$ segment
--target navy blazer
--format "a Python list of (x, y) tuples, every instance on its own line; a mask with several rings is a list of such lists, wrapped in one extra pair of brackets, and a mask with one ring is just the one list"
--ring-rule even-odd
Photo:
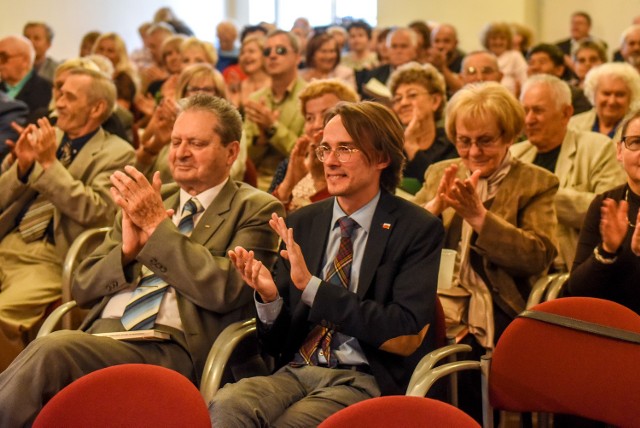
[[(284, 303), (282, 311), (270, 329), (258, 322), (259, 339), (266, 350), (276, 357), (277, 366), (281, 366), (291, 361), (312, 328), (318, 324), (331, 328), (358, 339), (383, 394), (404, 394), (411, 374), (420, 358), (434, 348), (434, 331), (431, 327), (434, 319), (438, 271), (444, 231), (441, 221), (422, 208), (383, 191), (375, 211), (363, 258), (357, 293), (325, 282), (321, 284), (311, 308), (301, 301), (301, 293), (290, 280), (289, 263), (280, 256), (276, 266), (275, 280)], [(288, 226), (293, 228), (295, 241), (300, 245), (309, 270), (318, 277), (322, 277), (323, 260), (330, 231), (334, 197), (297, 210), (287, 220)]]
[[(14, 99), (22, 101), (28, 106), (31, 113), (28, 119), (29, 123), (36, 122), (34, 121), (43, 115), (34, 116), (34, 112), (48, 107), (52, 96), (52, 83), (39, 76), (36, 72), (32, 72), (31, 76)], [(5, 82), (0, 82), (0, 90), (7, 93), (7, 88)]]

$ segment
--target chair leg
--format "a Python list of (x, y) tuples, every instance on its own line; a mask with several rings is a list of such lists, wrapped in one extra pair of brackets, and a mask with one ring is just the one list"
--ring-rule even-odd
[(489, 372), (491, 360), (491, 355), (489, 354), (481, 357), (481, 379), (482, 397), (483, 419), (483, 428), (494, 428), (493, 409), (489, 401)]

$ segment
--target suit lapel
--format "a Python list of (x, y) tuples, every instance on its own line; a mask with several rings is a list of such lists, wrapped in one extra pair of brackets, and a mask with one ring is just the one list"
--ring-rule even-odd
[(389, 237), (397, 220), (396, 216), (393, 212), (397, 206), (393, 196), (382, 190), (382, 192), (372, 220), (370, 231), (365, 250), (362, 262), (357, 292), (358, 296), (363, 298), (371, 285), (376, 271), (375, 267), (379, 266), (381, 260), (386, 248)]
[(191, 239), (195, 242), (204, 245), (224, 222), (225, 217), (222, 215), (230, 210), (231, 203), (238, 189), (236, 183), (229, 179), (204, 213), (198, 222), (191, 235)]
[[(102, 148), (106, 141), (105, 131), (100, 127), (98, 132), (83, 146), (67, 169), (72, 176), (77, 179), (81, 179), (83, 174), (88, 173), (88, 165), (90, 165), (92, 159)], [(58, 145), (62, 141), (63, 132), (57, 129), (58, 137)]]
[[(322, 276), (323, 260), (326, 250), (329, 233), (332, 227), (331, 222), (333, 211), (334, 198), (330, 198), (326, 202), (322, 202), (323, 206), (320, 214), (313, 217), (309, 228), (304, 228), (310, 233), (304, 239), (305, 246), (303, 253), (310, 271), (319, 278), (324, 279)], [(318, 231), (323, 231), (318, 237)]]
[(574, 165), (574, 160), (577, 151), (576, 136), (571, 130), (568, 130), (563, 141), (558, 157), (555, 170), (555, 174), (559, 179), (561, 188), (567, 186), (571, 170)]

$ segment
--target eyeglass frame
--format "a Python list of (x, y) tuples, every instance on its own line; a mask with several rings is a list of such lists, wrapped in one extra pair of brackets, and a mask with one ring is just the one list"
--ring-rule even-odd
[(275, 53), (279, 56), (286, 56), (289, 51), (289, 49), (285, 46), (281, 45), (277, 45), (274, 47), (265, 47), (262, 52), (262, 53), (264, 57), (268, 57), (270, 56), (272, 51), (275, 50)]
[(0, 52), (0, 64), (4, 64), (8, 62), (13, 58), (16, 57), (24, 55), (21, 53), (10, 54), (6, 52)]
[(638, 138), (636, 139), (640, 140), (640, 135), (628, 135), (621, 138), (620, 141), (627, 149), (633, 152), (640, 151), (640, 142), (639, 140), (638, 148), (634, 149), (628, 146), (630, 145), (627, 144), (627, 140), (629, 137), (634, 138)]
[[(457, 135), (454, 144), (457, 149), (465, 152), (471, 149), (474, 143), (479, 150), (490, 150), (498, 146), (497, 142), (503, 137), (503, 131), (496, 136), (492, 137), (486, 136), (481, 136), (480, 139), (487, 138), (491, 138), (483, 141), (478, 141), (478, 138), (474, 139), (469, 139), (469, 143), (460, 141)], [(467, 146), (465, 147), (460, 147), (461, 143)]]
[(392, 105), (394, 106), (400, 103), (405, 99), (409, 101), (411, 101), (415, 100), (418, 96), (427, 94), (431, 95), (434, 93), (427, 90), (421, 91), (416, 90), (415, 92), (409, 92), (406, 94), (402, 96), (394, 96), (391, 100)]
[[(341, 163), (349, 162), (353, 153), (361, 150), (357, 148), (344, 145), (340, 145), (333, 150), (329, 145), (325, 144), (320, 144), (314, 151), (318, 160), (323, 163), (326, 161), (327, 157), (330, 153), (333, 153), (337, 161)], [(346, 155), (346, 159), (342, 158)]]

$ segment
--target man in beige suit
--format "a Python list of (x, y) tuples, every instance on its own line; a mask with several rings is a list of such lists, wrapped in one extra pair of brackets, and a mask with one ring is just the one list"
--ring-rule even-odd
[[(21, 426), (31, 423), (42, 405), (58, 391), (78, 377), (104, 367), (126, 363), (142, 363), (160, 365), (178, 371), (197, 384), (210, 347), (221, 330), (231, 323), (253, 315), (251, 292), (225, 255), (239, 245), (254, 249), (256, 256), (270, 266), (276, 259), (277, 237), (268, 224), (271, 214), (283, 215), (284, 209), (275, 198), (248, 185), (231, 181), (228, 173), (238, 153), (242, 126), (239, 112), (225, 100), (200, 93), (185, 100), (172, 132), (169, 163), (175, 183), (162, 188), (157, 172), (151, 183), (132, 166), (111, 175), (112, 197), (123, 211), (116, 219), (113, 230), (91, 256), (80, 265), (73, 284), (72, 294), (82, 307), (93, 307), (79, 331), (60, 331), (34, 341), (0, 377), (0, 426)], [(160, 341), (123, 341), (91, 334), (128, 331), (144, 335), (150, 334), (148, 329), (169, 337)], [(146, 303), (158, 297), (154, 310), (149, 309), (140, 320), (132, 323), (132, 309), (145, 289), (152, 290)], [(186, 219), (190, 227), (184, 228)]]
[[(32, 125), (25, 128), (16, 142), (12, 155), (13, 165), (0, 176), (0, 277), (0, 371), (4, 370), (11, 361), (24, 347), (22, 335), (41, 318), (48, 304), (60, 298), (61, 271), (64, 258), (71, 243), (84, 229), (111, 225), (117, 210), (109, 195), (109, 175), (134, 160), (134, 152), (130, 145), (116, 136), (105, 132), (100, 125), (111, 113), (115, 100), (115, 87), (109, 79), (96, 72), (74, 70), (62, 88), (56, 107), (59, 113), (56, 129), (45, 119), (39, 119), (38, 126)], [(37, 206), (47, 213), (32, 233), (27, 226)]]
[(547, 75), (537, 75), (530, 78), (523, 86), (520, 99), (525, 111), (525, 133), (529, 139), (522, 143), (513, 145), (511, 149), (512, 155), (526, 162), (530, 162), (547, 169), (559, 177), (560, 187), (555, 197), (555, 201), (558, 223), (557, 235), (559, 246), (559, 257), (556, 261), (556, 269), (567, 271), (572, 265), (580, 229), (587, 210), (594, 196), (625, 182), (625, 173), (616, 159), (614, 146), (610, 139), (601, 134), (591, 132), (568, 129), (568, 122), (572, 115), (571, 95), (568, 85), (555, 76)]

